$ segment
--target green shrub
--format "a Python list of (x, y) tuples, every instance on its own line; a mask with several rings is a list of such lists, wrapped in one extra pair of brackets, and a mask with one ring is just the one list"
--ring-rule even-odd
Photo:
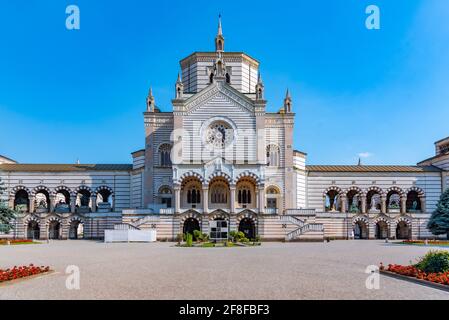
[(186, 246), (188, 247), (192, 247), (193, 239), (193, 238), (192, 234), (188, 233), (186, 235)]
[(198, 241), (202, 242), (204, 240), (203, 237), (203, 233), (202, 235), (201, 231), (197, 230), (194, 230), (193, 233), (193, 237)]
[(208, 248), (211, 247), (215, 247), (215, 244), (210, 242), (206, 242), (204, 243), (200, 246)]
[(258, 234), (255, 238), (255, 242), (260, 242), (261, 240), (261, 238)]
[(203, 233), (202, 236), (202, 240), (206, 242), (207, 241), (209, 241), (209, 235), (207, 233)]
[(431, 250), (423, 257), (420, 260), (416, 265), (417, 268), (427, 273), (436, 273), (449, 271), (449, 252), (441, 250)]
[(231, 231), (229, 234), (230, 240), (234, 242), (238, 241), (237, 240), (237, 232), (235, 231)]

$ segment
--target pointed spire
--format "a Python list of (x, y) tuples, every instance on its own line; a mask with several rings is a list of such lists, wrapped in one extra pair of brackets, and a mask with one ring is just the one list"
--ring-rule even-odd
[(221, 36), (223, 35), (222, 28), (221, 18), (221, 14), (219, 14), (218, 28), (218, 32), (217, 35), (221, 35)]
[(257, 83), (255, 87), (256, 93), (256, 100), (263, 100), (264, 98), (264, 86), (262, 80), (261, 74), (259, 71), (258, 75), (258, 79)]
[(361, 158), (359, 156), (358, 162), (358, 166), (361, 166), (362, 164)]
[(181, 80), (180, 74), (178, 72), (178, 77), (175, 86), (175, 98), (177, 99), (181, 99), (183, 96), (184, 88), (183, 84)]
[(284, 100), (284, 112), (289, 113), (291, 112), (292, 103), (292, 99), (288, 88), (287, 87), (286, 96)]
[(216, 52), (218, 52), (220, 53), (224, 51), (224, 39), (222, 30), (221, 13), (219, 16), (218, 26), (218, 30), (217, 34), (215, 38), (215, 44)]
[(153, 87), (150, 87), (148, 95), (146, 100), (147, 108), (147, 112), (154, 112), (155, 108), (155, 99), (153, 95), (152, 88)]

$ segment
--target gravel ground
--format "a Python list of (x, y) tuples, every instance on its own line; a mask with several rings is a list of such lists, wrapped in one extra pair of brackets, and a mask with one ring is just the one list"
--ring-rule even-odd
[[(379, 290), (368, 290), (365, 286), (365, 270), (368, 265), (395, 263), (406, 264), (427, 252), (428, 248), (387, 244), (381, 241), (336, 241), (329, 243), (263, 243), (262, 247), (246, 248), (175, 248), (172, 243), (133, 244), (107, 244), (91, 241), (55, 241), (48, 244), (0, 247), (0, 268), (31, 264), (51, 266), (56, 272), (49, 275), (0, 286), (0, 299), (282, 299), (449, 299), (448, 293), (408, 282), (381, 276)], [(75, 265), (80, 267), (80, 290), (68, 290), (65, 286), (67, 276), (65, 270), (68, 265)]]

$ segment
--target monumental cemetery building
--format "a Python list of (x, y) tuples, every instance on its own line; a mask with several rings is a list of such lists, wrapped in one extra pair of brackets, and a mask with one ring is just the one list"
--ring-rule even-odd
[(288, 90), (279, 112), (267, 112), (263, 83), (259, 70), (259, 61), (242, 52), (227, 51), (220, 22), (213, 52), (194, 52), (180, 61), (180, 74), (175, 84), (171, 112), (161, 112), (150, 89), (144, 114), (145, 138), (144, 148), (132, 154), (132, 164), (21, 164), (0, 155), (0, 177), (6, 189), (3, 195), (9, 206), (19, 211), (13, 234), (20, 238), (49, 239), (102, 238), (105, 230), (120, 225), (138, 229), (156, 229), (158, 239), (174, 240), (178, 234), (200, 230), (219, 240), (232, 230), (241, 230), (250, 238), (260, 237), (266, 240), (321, 240), (325, 237), (340, 239), (426, 238), (432, 236), (425, 226), (443, 190), (449, 186), (449, 138), (435, 142), (435, 156), (414, 165), (407, 166), (389, 165), (380, 166), (360, 165), (306, 165), (306, 154), (293, 149), (294, 103)]

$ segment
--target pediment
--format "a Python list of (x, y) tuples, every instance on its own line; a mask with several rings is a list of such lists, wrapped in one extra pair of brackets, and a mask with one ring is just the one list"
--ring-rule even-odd
[(229, 85), (225, 83), (221, 82), (217, 82), (210, 85), (198, 93), (191, 97), (187, 100), (184, 106), (184, 111), (188, 114), (193, 112), (200, 107), (212, 101), (217, 100), (223, 101), (224, 100), (238, 107), (243, 111), (253, 114), (254, 112), (254, 106), (251, 99), (250, 99), (240, 92)]

